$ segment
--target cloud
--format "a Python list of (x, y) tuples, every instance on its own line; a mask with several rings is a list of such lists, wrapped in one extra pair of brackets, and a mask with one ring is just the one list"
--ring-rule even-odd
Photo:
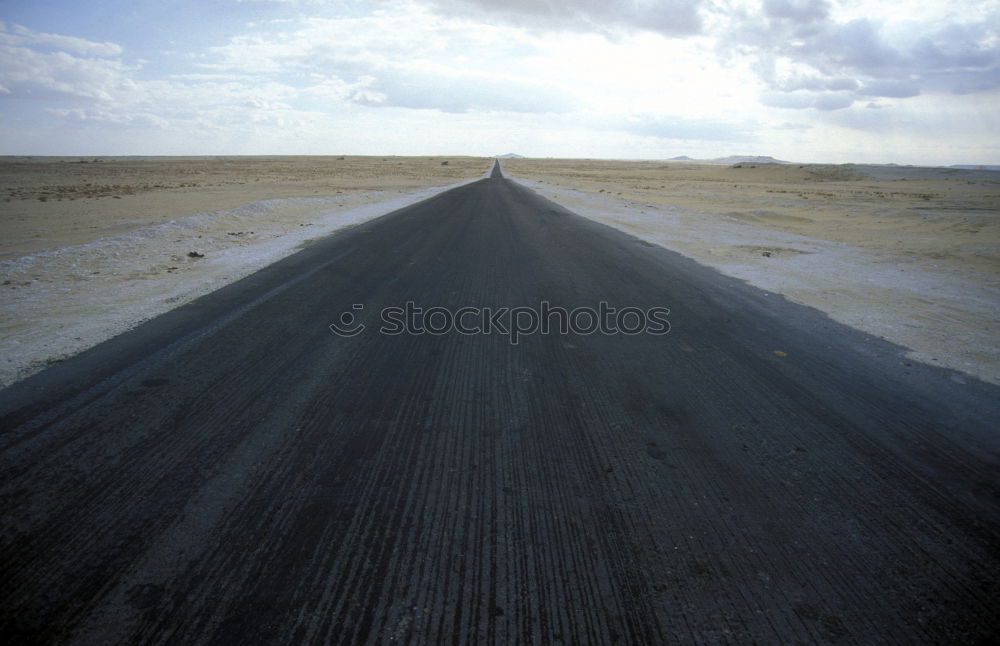
[(631, 0), (620, 2), (609, 0), (425, 0), (446, 14), (471, 15), (509, 22), (518, 26), (562, 30), (577, 30), (607, 33), (623, 30), (627, 31), (644, 30), (671, 36), (681, 36), (701, 33), (702, 22), (699, 10), (702, 0)]
[(172, 127), (191, 133), (216, 130), (222, 127), (280, 120), (290, 108), (288, 101), (297, 95), (296, 88), (256, 77), (236, 78), (230, 75), (178, 75), (157, 79), (140, 79), (138, 66), (125, 63), (121, 58), (122, 48), (112, 43), (94, 43), (81, 39), (34, 31), (18, 25), (2, 24), (0, 28), (0, 84), (7, 92), (0, 92), (4, 101), (32, 105), (28, 113), (49, 115), (53, 123), (70, 126), (76, 131), (113, 126), (144, 131), (163, 130)]
[(8, 89), (7, 97), (18, 99), (81, 99), (93, 101), (110, 101), (117, 91), (128, 86), (128, 77), (133, 69), (126, 65), (118, 58), (121, 48), (111, 43), (97, 43), (78, 38), (63, 36), (34, 31), (16, 24), (0, 23), (0, 83)]
[(42, 45), (84, 56), (93, 56), (106, 57), (117, 56), (122, 53), (122, 48), (118, 44), (107, 42), (97, 42), (75, 37), (48, 33), (33, 30), (17, 24), (11, 24), (0, 21), (0, 43), (8, 45)]
[(836, 92), (857, 90), (861, 85), (856, 79), (848, 77), (828, 77), (813, 73), (798, 73), (790, 72), (779, 78), (775, 78), (771, 84), (773, 88), (782, 92), (795, 92), (800, 90), (815, 91), (827, 91)]
[(1000, 88), (1000, 10), (958, 18), (951, 13), (890, 21), (871, 17), (837, 18), (829, 0), (763, 0), (757, 12), (731, 12), (718, 23), (727, 25), (719, 31), (719, 52), (723, 57), (746, 56), (767, 88), (762, 95), (764, 105), (827, 110), (844, 108), (865, 97), (909, 99), (927, 92), (957, 94), (985, 92)]
[(711, 141), (748, 141), (753, 138), (751, 130), (745, 126), (725, 121), (713, 119), (695, 118), (673, 115), (641, 114), (643, 115), (633, 115), (623, 123), (611, 124), (617, 129), (644, 136), (650, 136), (665, 139)]
[(810, 24), (826, 20), (829, 16), (830, 4), (827, 0), (763, 0), (763, 6), (764, 14), (771, 19), (787, 20), (801, 24)]
[(858, 95), (869, 97), (900, 98), (908, 98), (920, 95), (921, 91), (917, 84), (909, 81), (882, 81), (876, 80), (866, 83), (858, 89)]
[(952, 146), (992, 144), (996, 139), (983, 134), (997, 132), (1000, 127), (1000, 114), (993, 108), (1000, 99), (1000, 92), (985, 93), (957, 105), (948, 95), (923, 95), (904, 102), (895, 102), (889, 105), (867, 105), (863, 109), (829, 112), (820, 114), (821, 122), (848, 128), (868, 136), (875, 132), (882, 136), (901, 133), (912, 138), (925, 140), (928, 146)]
[[(610, 156), (653, 156), (683, 140), (685, 150), (711, 157), (728, 142), (765, 142), (789, 158), (804, 141), (826, 150), (853, 145), (839, 139), (846, 131), (861, 139), (891, 126), (895, 134), (919, 140), (935, 121), (951, 123), (956, 110), (970, 106), (960, 126), (986, 140), (997, 119), (973, 121), (977, 111), (990, 112), (1000, 91), (1000, 12), (994, 0), (966, 0), (959, 11), (942, 0), (628, 0), (243, 0), (220, 9), (218, 3), (199, 4), (216, 20), (210, 29), (192, 25), (192, 37), (140, 48), (144, 34), (122, 33), (122, 45), (0, 22), (0, 99), (8, 132), (27, 142), (11, 124), (33, 126), (51, 136), (47, 151), (66, 141), (104, 142), (111, 137), (136, 151), (148, 140), (169, 150), (318, 151), (350, 141), (360, 150), (441, 149), (444, 141), (455, 151), (491, 136), (501, 150), (513, 132), (538, 154), (606, 154)], [(127, 28), (110, 20), (106, 34)]]
[[(212, 48), (198, 65), (214, 74), (252, 74), (257, 80), (271, 78), (294, 84), (305, 91), (318, 83), (326, 83), (327, 97), (371, 107), (399, 107), (457, 113), (472, 111), (545, 113), (567, 111), (574, 105), (574, 99), (555, 82), (541, 82), (507, 62), (534, 53), (533, 40), (507, 27), (477, 26), (474, 32), (467, 23), (445, 20), (407, 5), (397, 6), (408, 12), (388, 12), (349, 18), (311, 18), (274, 33), (264, 30), (232, 38), (226, 45)], [(339, 90), (329, 95), (334, 84)]]
[(85, 109), (78, 109), (46, 108), (46, 112), (74, 122), (94, 122), (114, 124), (120, 126), (164, 129), (170, 124), (167, 120), (158, 115), (149, 113), (120, 113), (105, 108)]
[(791, 109), (800, 109), (811, 108), (824, 111), (844, 109), (852, 105), (856, 99), (851, 92), (817, 92), (805, 90), (790, 92), (764, 92), (761, 96), (761, 102), (766, 106)]
[(538, 113), (569, 111), (573, 106), (572, 100), (553, 87), (527, 79), (508, 78), (454, 70), (424, 69), (414, 66), (401, 65), (379, 71), (378, 79), (373, 77), (369, 87), (381, 98), (374, 102), (361, 99), (360, 103), (419, 109), (433, 109), (445, 112), (462, 113), (468, 111)]

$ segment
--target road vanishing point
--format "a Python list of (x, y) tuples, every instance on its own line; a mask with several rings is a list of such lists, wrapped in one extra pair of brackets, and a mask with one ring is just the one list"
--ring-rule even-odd
[[(0, 631), (6, 644), (598, 644), (987, 643), (998, 636), (1000, 388), (946, 370), (905, 361), (904, 349), (837, 323), (824, 315), (572, 213), (504, 177), (497, 163), (491, 176), (347, 230), (0, 392)], [(385, 333), (380, 313), (409, 304), (448, 313), (467, 308), (537, 308), (542, 302), (569, 312), (605, 303), (623, 312), (668, 308), (669, 333), (553, 329), (512, 338), (498, 330)], [(334, 334), (331, 324), (365, 325), (352, 336)]]

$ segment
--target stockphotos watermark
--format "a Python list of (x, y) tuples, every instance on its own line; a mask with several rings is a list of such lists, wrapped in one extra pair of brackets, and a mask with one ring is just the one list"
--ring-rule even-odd
[[(603, 301), (596, 307), (579, 307), (568, 310), (541, 300), (538, 307), (419, 307), (411, 300), (402, 307), (385, 307), (380, 312), (380, 333), (386, 335), (443, 335), (454, 332), (464, 335), (496, 334), (506, 336), (512, 345), (517, 345), (522, 337), (534, 334), (589, 335), (597, 333), (605, 335), (623, 334), (628, 335), (648, 334), (664, 335), (670, 332), (669, 309), (664, 307), (654, 307), (643, 310), (637, 307), (616, 308)], [(353, 337), (363, 333), (367, 326), (360, 320), (364, 309), (364, 304), (354, 304), (350, 310), (342, 313), (338, 321), (329, 325), (330, 330), (338, 336)]]

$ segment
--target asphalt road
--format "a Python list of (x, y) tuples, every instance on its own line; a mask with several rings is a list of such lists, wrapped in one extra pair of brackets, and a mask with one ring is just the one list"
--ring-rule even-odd
[[(1000, 389), (941, 369), (906, 362), (902, 350), (664, 250), (569, 213), (498, 174), (315, 243), (288, 259), (0, 392), (0, 631), (6, 643), (174, 644), (453, 643), (458, 644), (747, 643), (970, 643), (995, 637), (998, 626)], [(582, 307), (669, 308), (669, 334), (525, 333), (515, 346), (499, 328), (489, 333), (383, 334), (382, 310), (408, 303), (425, 308)], [(353, 337), (337, 336), (329, 325), (367, 325)], [(437, 331), (447, 323), (441, 310), (422, 321)], [(467, 309), (466, 331), (480, 320)]]

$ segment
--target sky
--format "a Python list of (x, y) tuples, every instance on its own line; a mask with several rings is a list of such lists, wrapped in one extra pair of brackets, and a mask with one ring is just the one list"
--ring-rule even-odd
[(1000, 0), (86, 0), (0, 0), (0, 155), (214, 155), (253, 154), (492, 155), (513, 152), (527, 156), (638, 159), (764, 155), (797, 162), (949, 164), (1000, 164)]

